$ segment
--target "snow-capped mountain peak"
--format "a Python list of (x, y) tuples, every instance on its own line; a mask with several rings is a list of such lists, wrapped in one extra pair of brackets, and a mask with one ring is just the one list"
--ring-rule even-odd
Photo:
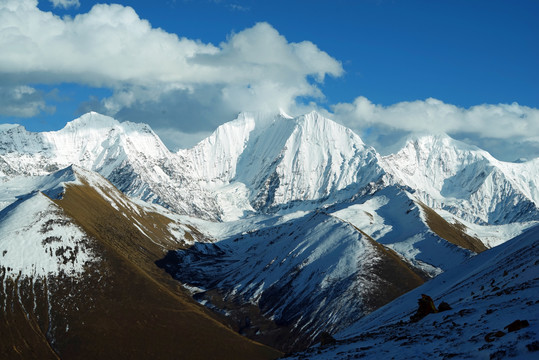
[(92, 112), (68, 123), (64, 129), (55, 132), (31, 133), (20, 127), (6, 127), (0, 139), (0, 176), (44, 174), (74, 164), (99, 172), (125, 193), (172, 208), (179, 212), (217, 220), (235, 219), (256, 210), (271, 211), (303, 202), (318, 202), (333, 203), (353, 196), (371, 183), (390, 181), (416, 191), (419, 200), (432, 208), (445, 210), (469, 222), (481, 224), (491, 223), (506, 224), (515, 221), (538, 219), (539, 213), (539, 170), (534, 161), (517, 164), (498, 161), (486, 152), (441, 134), (411, 138), (398, 153), (382, 157), (351, 130), (314, 111), (294, 118), (281, 113), (240, 113), (236, 119), (218, 127), (213, 134), (192, 148), (172, 154), (148, 125), (117, 121), (112, 118)]
[(182, 151), (180, 155), (184, 163), (190, 164), (190, 168), (197, 178), (209, 180), (216, 186), (227, 186), (232, 183), (242, 187), (244, 202), (257, 209), (277, 207), (297, 201), (310, 201), (322, 199), (353, 184), (356, 188), (378, 179), (383, 170), (377, 165), (377, 156), (374, 150), (366, 146), (360, 138), (349, 129), (315, 112), (293, 118), (272, 114), (241, 113), (236, 120), (222, 125), (209, 137), (192, 149)]
[[(7, 260), (9, 275), (78, 273), (86, 258), (75, 258), (64, 249), (82, 249), (83, 238), (78, 242), (71, 218), (90, 236), (128, 262), (132, 260), (154, 274), (156, 261), (165, 254), (166, 245), (176, 249), (182, 244), (196, 245), (169, 257), (165, 265), (188, 286), (196, 286), (199, 299), (222, 307), (224, 313), (231, 304), (241, 317), (248, 311), (250, 326), (241, 321), (237, 325), (256, 339), (274, 341), (288, 351), (313, 342), (320, 331), (336, 331), (429, 277), (448, 270), (489, 247), (512, 238), (539, 220), (537, 204), (539, 159), (519, 164), (499, 162), (487, 153), (440, 134), (411, 138), (398, 153), (382, 157), (349, 129), (315, 112), (291, 118), (285, 114), (240, 113), (235, 120), (221, 125), (213, 134), (191, 149), (170, 153), (148, 125), (123, 122), (95, 113), (86, 114), (68, 124), (62, 130), (35, 134), (19, 126), (0, 127), (0, 259)], [(16, 246), (21, 243), (43, 256), (43, 261), (17, 262), (25, 250)], [(132, 201), (129, 197), (157, 203), (173, 210), (176, 214), (157, 206)], [(25, 242), (25, 230), (34, 232), (33, 243)], [(282, 334), (290, 339), (283, 347)], [(185, 226), (173, 219), (185, 219)], [(233, 326), (237, 318), (228, 316)], [(485, 232), (490, 238), (482, 243)]]
[(78, 118), (68, 122), (64, 128), (67, 131), (73, 131), (76, 129), (82, 129), (86, 130), (91, 129), (97, 129), (110, 128), (121, 125), (119, 121), (109, 116), (108, 116), (92, 111), (82, 115)]
[(14, 128), (21, 127), (21, 125), (17, 124), (0, 124), (0, 132), (3, 132)]
[(491, 156), (488, 152), (456, 140), (446, 135), (440, 134), (411, 138), (398, 153), (383, 157), (383, 165), (387, 172), (391, 174), (396, 181), (416, 190), (419, 198), (428, 205), (436, 209), (444, 209), (468, 221), (483, 224), (489, 223), (504, 224), (517, 220), (528, 220), (537, 219), (539, 212), (537, 208), (539, 201), (537, 194), (538, 185), (536, 177), (524, 175), (528, 171), (537, 175), (537, 167), (521, 164), (502, 162)]

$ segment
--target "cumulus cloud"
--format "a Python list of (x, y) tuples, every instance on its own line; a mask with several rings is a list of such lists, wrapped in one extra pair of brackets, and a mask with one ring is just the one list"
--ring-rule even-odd
[[(288, 109), (294, 106), (298, 97), (323, 98), (319, 85), (327, 75), (340, 76), (343, 72), (341, 64), (309, 41), (296, 43), (290, 42), (268, 23), (260, 23), (237, 33), (230, 34), (226, 40), (216, 45), (180, 37), (158, 28), (153, 28), (149, 22), (140, 18), (130, 6), (97, 4), (87, 13), (61, 18), (49, 12), (38, 10), (36, 0), (5, 0), (0, 3), (0, 48), (9, 50), (0, 56), (0, 74), (19, 84), (52, 84), (69, 82), (113, 89), (113, 96), (101, 101), (100, 108), (111, 115), (134, 113), (141, 108), (149, 118), (145, 120), (154, 126), (163, 128), (175, 126), (184, 131), (191, 128), (182, 122), (182, 112), (205, 112), (203, 107), (210, 100), (226, 110), (226, 114), (244, 110), (274, 110), (278, 108)], [(167, 116), (161, 116), (161, 109), (177, 102), (193, 109), (171, 107)], [(215, 120), (208, 118), (199, 118), (199, 126), (213, 124)], [(59, 4), (69, 1), (55, 1)]]
[(80, 4), (79, 0), (49, 0), (50, 2), (55, 8), (60, 7), (64, 8), (65, 9), (72, 7), (78, 7), (81, 5)]
[[(360, 134), (374, 146), (389, 152), (395, 151), (403, 137), (413, 133), (446, 133), (458, 139), (481, 146), (503, 160), (514, 160), (516, 144), (525, 142), (529, 144), (529, 149), (538, 148), (539, 140), (539, 109), (532, 108), (515, 103), (491, 105), (485, 104), (464, 108), (445, 103), (439, 100), (431, 98), (422, 101), (402, 102), (387, 106), (374, 104), (365, 97), (357, 97), (353, 103), (340, 103), (333, 107), (334, 115), (336, 119)], [(524, 156), (525, 151), (521, 151), (520, 156)]]

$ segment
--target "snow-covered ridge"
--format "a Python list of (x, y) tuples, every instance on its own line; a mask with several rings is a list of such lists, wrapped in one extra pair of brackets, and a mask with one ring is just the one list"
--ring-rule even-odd
[[(0, 200), (4, 204), (0, 209), (0, 274), (10, 277), (34, 277), (64, 274), (70, 276), (77, 276), (83, 274), (86, 263), (97, 261), (98, 256), (94, 254), (91, 246), (94, 239), (88, 236), (85, 231), (75, 223), (82, 220), (71, 218), (65, 210), (65, 203), (54, 200), (65, 200), (64, 195), (74, 186), (83, 188), (83, 192), (87, 191), (94, 192), (105, 201), (116, 211), (133, 222), (135, 228), (146, 237), (153, 241), (149, 234), (160, 224), (151, 224), (149, 229), (140, 219), (148, 217), (157, 210), (145, 204), (137, 204), (116, 189), (111, 183), (95, 172), (76, 165), (72, 165), (51, 174), (31, 177), (18, 177), (5, 182), (0, 187)], [(176, 247), (183, 240), (188, 229), (175, 220), (175, 216), (160, 208), (162, 214), (171, 220), (164, 232), (160, 234), (158, 245), (164, 248), (164, 244)], [(84, 206), (100, 206), (97, 201), (95, 204), (84, 203)], [(90, 195), (89, 201), (94, 201)]]
[(163, 205), (183, 214), (223, 221), (236, 219), (257, 211), (270, 212), (300, 204), (311, 208), (348, 199), (359, 193), (392, 184), (404, 186), (416, 192), (417, 198), (434, 209), (443, 209), (469, 222), (480, 224), (506, 224), (517, 221), (539, 220), (539, 159), (518, 164), (498, 161), (486, 152), (454, 140), (445, 135), (426, 136), (410, 139), (398, 153), (382, 157), (350, 130), (316, 113), (312, 112), (295, 118), (280, 114), (241, 113), (235, 120), (222, 125), (209, 137), (192, 148), (172, 154), (148, 125), (123, 122), (95, 113), (88, 113), (67, 124), (65, 128), (56, 132), (32, 133), (21, 127), (6, 126), (0, 133), (0, 180), (4, 181), (16, 175), (41, 175), (74, 164), (99, 172), (127, 195)]
[(12, 277), (22, 276), (29, 277), (56, 275), (63, 273), (70, 276), (77, 276), (83, 272), (85, 263), (96, 260), (89, 246), (89, 238), (63, 211), (53, 200), (62, 198), (65, 192), (65, 187), (69, 184), (81, 184), (78, 174), (89, 172), (74, 165), (51, 174), (33, 177), (18, 177), (2, 184), (0, 191), (0, 199), (5, 205), (0, 208), (0, 267), (5, 274)]
[(26, 196), (0, 212), (0, 271), (8, 276), (15, 277), (19, 276), (32, 277), (64, 274), (74, 276), (81, 274), (84, 270), (84, 264), (95, 259), (88, 245), (88, 239), (85, 233), (68, 218), (55, 203), (41, 193), (37, 192)]
[(377, 164), (377, 156), (374, 150), (366, 146), (357, 135), (350, 130), (314, 112), (305, 115), (294, 118), (285, 117), (281, 115), (240, 114), (237, 119), (221, 126), (208, 138), (189, 150), (184, 150), (179, 153), (185, 163), (190, 164), (192, 172), (200, 179), (207, 179), (215, 185), (234, 183), (241, 183), (247, 188), (246, 199), (256, 209), (275, 207), (299, 201), (309, 201), (322, 199), (351, 185), (362, 186), (371, 181), (377, 180), (383, 172)]
[[(239, 301), (257, 305), (266, 317), (289, 325), (295, 336), (285, 340), (281, 339), (279, 349), (297, 348), (298, 344), (310, 343), (321, 330), (334, 331), (343, 328), (353, 320), (361, 317), (390, 292), (396, 291), (401, 293), (422, 283), (421, 278), (409, 270), (402, 261), (389, 261), (376, 243), (345, 221), (321, 212), (314, 212), (288, 220), (284, 220), (277, 225), (236, 234), (232, 237), (220, 240), (214, 244), (197, 244), (189, 249), (171, 252), (158, 264), (196, 293), (199, 300), (209, 306), (215, 298), (204, 293), (204, 289), (216, 289), (226, 301)], [(405, 284), (393, 281), (395, 274), (377, 271), (381, 265), (389, 262), (400, 270), (402, 276), (410, 282)]]
[[(374, 285), (395, 279), (395, 271), (381, 272), (380, 278), (372, 280), (372, 269), (381, 270), (384, 255), (430, 275), (436, 275), (464, 261), (475, 254), (443, 239), (428, 222), (424, 204), (434, 208), (459, 229), (473, 228), (477, 232), (491, 224), (501, 224), (495, 229), (488, 229), (494, 245), (502, 242), (495, 232), (507, 225), (503, 240), (508, 240), (508, 231), (515, 235), (539, 220), (536, 200), (538, 160), (517, 164), (499, 162), (484, 151), (464, 145), (446, 136), (427, 136), (411, 140), (396, 154), (382, 157), (349, 129), (313, 112), (295, 118), (274, 114), (240, 114), (236, 120), (222, 125), (210, 136), (192, 149), (171, 153), (147, 125), (120, 122), (95, 113), (86, 114), (57, 132), (31, 133), (20, 127), (8, 127), (0, 132), (0, 208), (1, 226), (18, 241), (24, 241), (15, 232), (24, 227), (37, 235), (26, 241), (49, 263), (25, 266), (12, 262), (13, 275), (55, 273), (53, 255), (61, 248), (83, 246), (74, 232), (64, 239), (69, 223), (45, 216), (59, 210), (53, 199), (61, 198), (65, 189), (76, 183), (90, 184), (84, 191), (98, 194), (145, 236), (151, 233), (152, 225), (139, 220), (147, 214), (125, 196), (164, 205), (179, 213), (198, 218), (192, 222), (202, 232), (209, 228), (215, 229), (214, 244), (195, 244), (191, 252), (178, 253), (182, 276), (190, 276), (181, 282), (198, 287), (219, 288), (221, 295), (258, 305), (265, 316), (285, 322), (293, 319), (300, 329), (309, 330), (309, 337), (326, 326), (335, 332), (372, 309), (363, 306)], [(172, 224), (170, 245), (185, 234), (180, 224)], [(19, 257), (11, 239), (1, 238), (2, 249)], [(45, 227), (56, 240), (57, 249), (38, 232)], [(74, 259), (69, 272), (77, 274), (78, 264)], [(16, 216), (26, 224), (14, 230)], [(66, 201), (70, 206), (80, 210), (79, 203)], [(54, 226), (49, 231), (46, 225), (51, 219)], [(72, 256), (60, 259), (71, 263)]]
[(435, 136), (424, 136), (409, 140), (401, 150), (394, 154), (383, 157), (383, 167), (394, 176), (395, 181), (418, 191), (418, 197), (425, 203), (434, 208), (444, 209), (470, 222), (486, 224), (505, 224), (516, 221), (539, 220), (539, 158), (523, 163), (511, 163), (499, 161), (486, 152), (476, 147), (468, 145), (453, 139), (446, 135)]
[(20, 125), (16, 124), (9, 124), (5, 123), (7, 124), (0, 124), (0, 132), (6, 131), (17, 127), (20, 127)]
[(126, 159), (142, 153), (146, 157), (170, 157), (168, 150), (153, 131), (146, 125), (127, 122), (121, 123), (110, 117), (92, 112), (68, 123), (63, 129), (56, 131), (37, 133), (28, 132), (22, 127), (11, 128), (0, 133), (0, 155), (13, 172), (28, 175), (39, 175), (74, 164), (108, 175)]

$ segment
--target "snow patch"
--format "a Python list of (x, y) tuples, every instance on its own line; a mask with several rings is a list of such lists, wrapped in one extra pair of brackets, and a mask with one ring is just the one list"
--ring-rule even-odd
[(84, 270), (84, 266), (87, 262), (95, 260), (88, 246), (88, 239), (85, 233), (75, 225), (62, 212), (60, 208), (41, 193), (35, 193), (18, 201), (0, 212), (0, 252), (1, 266), (8, 275), (15, 277), (20, 275), (29, 277), (36, 276), (58, 275), (62, 272), (70, 276), (80, 275)]

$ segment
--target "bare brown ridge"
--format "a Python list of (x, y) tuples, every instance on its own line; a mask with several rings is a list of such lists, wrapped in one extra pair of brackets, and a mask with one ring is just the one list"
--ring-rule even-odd
[(463, 229), (463, 225), (459, 224), (451, 224), (448, 222), (432, 209), (420, 201), (416, 202), (420, 205), (425, 215), (427, 224), (432, 231), (442, 238), (453, 244), (472, 251), (476, 253), (479, 253), (488, 249), (480, 240), (467, 234)]

